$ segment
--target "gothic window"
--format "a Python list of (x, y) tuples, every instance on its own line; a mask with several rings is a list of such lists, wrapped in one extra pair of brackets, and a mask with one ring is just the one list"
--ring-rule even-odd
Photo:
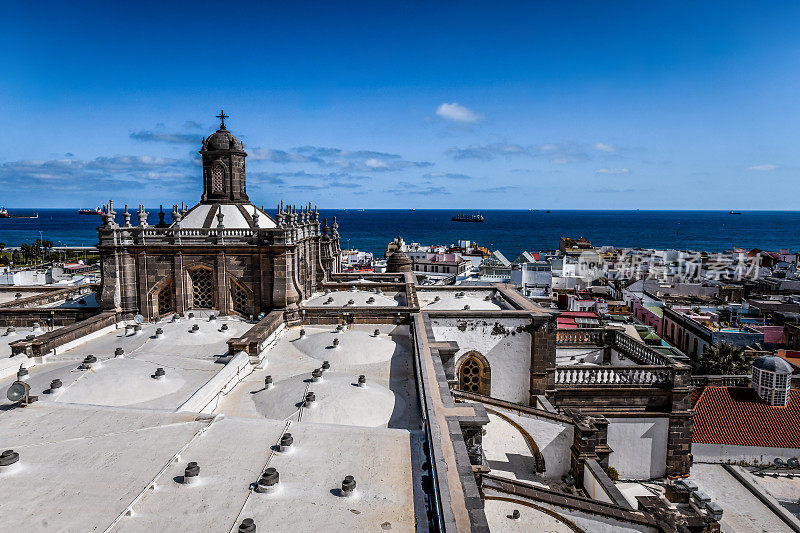
[(191, 287), (190, 293), (191, 297), (190, 308), (198, 308), (209, 309), (214, 307), (213, 288), (213, 270), (206, 268), (200, 267), (189, 271), (189, 279)]
[(170, 281), (159, 290), (157, 294), (157, 307), (156, 314), (159, 316), (174, 312), (173, 299), (174, 285), (171, 279)]
[(484, 362), (473, 353), (467, 356), (461, 364), (458, 374), (458, 386), (459, 390), (485, 395), (489, 395), (489, 379), (488, 370)]
[(234, 281), (231, 281), (231, 286), (230, 291), (233, 310), (238, 313), (245, 316), (250, 315), (251, 309), (249, 299), (247, 292), (243, 287)]
[(211, 174), (212, 174), (212, 191), (216, 193), (220, 193), (224, 191), (225, 170), (221, 164), (217, 164), (213, 166)]

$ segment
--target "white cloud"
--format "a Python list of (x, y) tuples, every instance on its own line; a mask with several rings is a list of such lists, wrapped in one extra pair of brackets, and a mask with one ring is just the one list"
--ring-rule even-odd
[(437, 115), (447, 120), (462, 123), (473, 123), (483, 119), (482, 115), (457, 103), (453, 102), (454, 103), (442, 103), (436, 110)]
[(616, 151), (616, 147), (603, 143), (599, 143), (599, 142), (594, 145), (595, 149), (599, 151), (606, 152), (612, 152)]
[(385, 169), (389, 167), (389, 165), (387, 161), (374, 158), (369, 158), (364, 161), (365, 166), (372, 169)]
[(624, 168), (602, 168), (595, 170), (596, 173), (603, 174), (625, 174), (630, 173), (630, 169)]
[(771, 171), (779, 168), (779, 166), (774, 164), (761, 164), (763, 165), (759, 165), (748, 167), (747, 171), (748, 170), (755, 171)]

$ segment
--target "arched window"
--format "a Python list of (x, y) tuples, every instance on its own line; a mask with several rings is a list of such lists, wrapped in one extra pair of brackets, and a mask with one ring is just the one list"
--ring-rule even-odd
[(232, 305), (232, 309), (236, 312), (244, 316), (247, 316), (252, 313), (252, 309), (249, 296), (247, 291), (235, 281), (231, 280), (230, 285), (230, 293)]
[(188, 271), (190, 288), (189, 293), (191, 299), (189, 303), (189, 308), (202, 309), (209, 309), (214, 308), (213, 272), (210, 268), (202, 267), (198, 267)]
[(488, 396), (490, 392), (490, 372), (486, 360), (476, 352), (469, 352), (463, 359), (459, 367), (458, 376), (458, 388), (463, 391), (475, 393)]
[(157, 308), (156, 311), (156, 316), (162, 316), (168, 313), (174, 312), (173, 298), (174, 288), (174, 284), (172, 278), (157, 292), (156, 301)]
[(225, 168), (221, 164), (217, 163), (212, 168), (211, 174), (212, 180), (212, 191), (216, 193), (224, 192), (225, 176)]

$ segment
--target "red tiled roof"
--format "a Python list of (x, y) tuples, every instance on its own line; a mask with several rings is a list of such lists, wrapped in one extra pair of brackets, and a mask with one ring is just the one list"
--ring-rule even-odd
[(800, 448), (800, 390), (791, 389), (787, 406), (770, 406), (759, 399), (755, 391), (748, 387), (716, 387), (710, 386), (705, 388), (694, 408), (695, 412), (693, 426), (692, 443), (703, 443), (763, 447)]
[(598, 318), (598, 316), (595, 312), (587, 311), (562, 311), (559, 316), (565, 318)]

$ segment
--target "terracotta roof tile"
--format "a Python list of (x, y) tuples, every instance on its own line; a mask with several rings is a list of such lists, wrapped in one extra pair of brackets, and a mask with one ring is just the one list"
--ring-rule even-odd
[(694, 408), (695, 412), (692, 439), (693, 443), (704, 443), (749, 446), (789, 448), (800, 448), (800, 390), (791, 389), (787, 406), (770, 406), (759, 399), (755, 391), (748, 387), (709, 387), (704, 389)]

